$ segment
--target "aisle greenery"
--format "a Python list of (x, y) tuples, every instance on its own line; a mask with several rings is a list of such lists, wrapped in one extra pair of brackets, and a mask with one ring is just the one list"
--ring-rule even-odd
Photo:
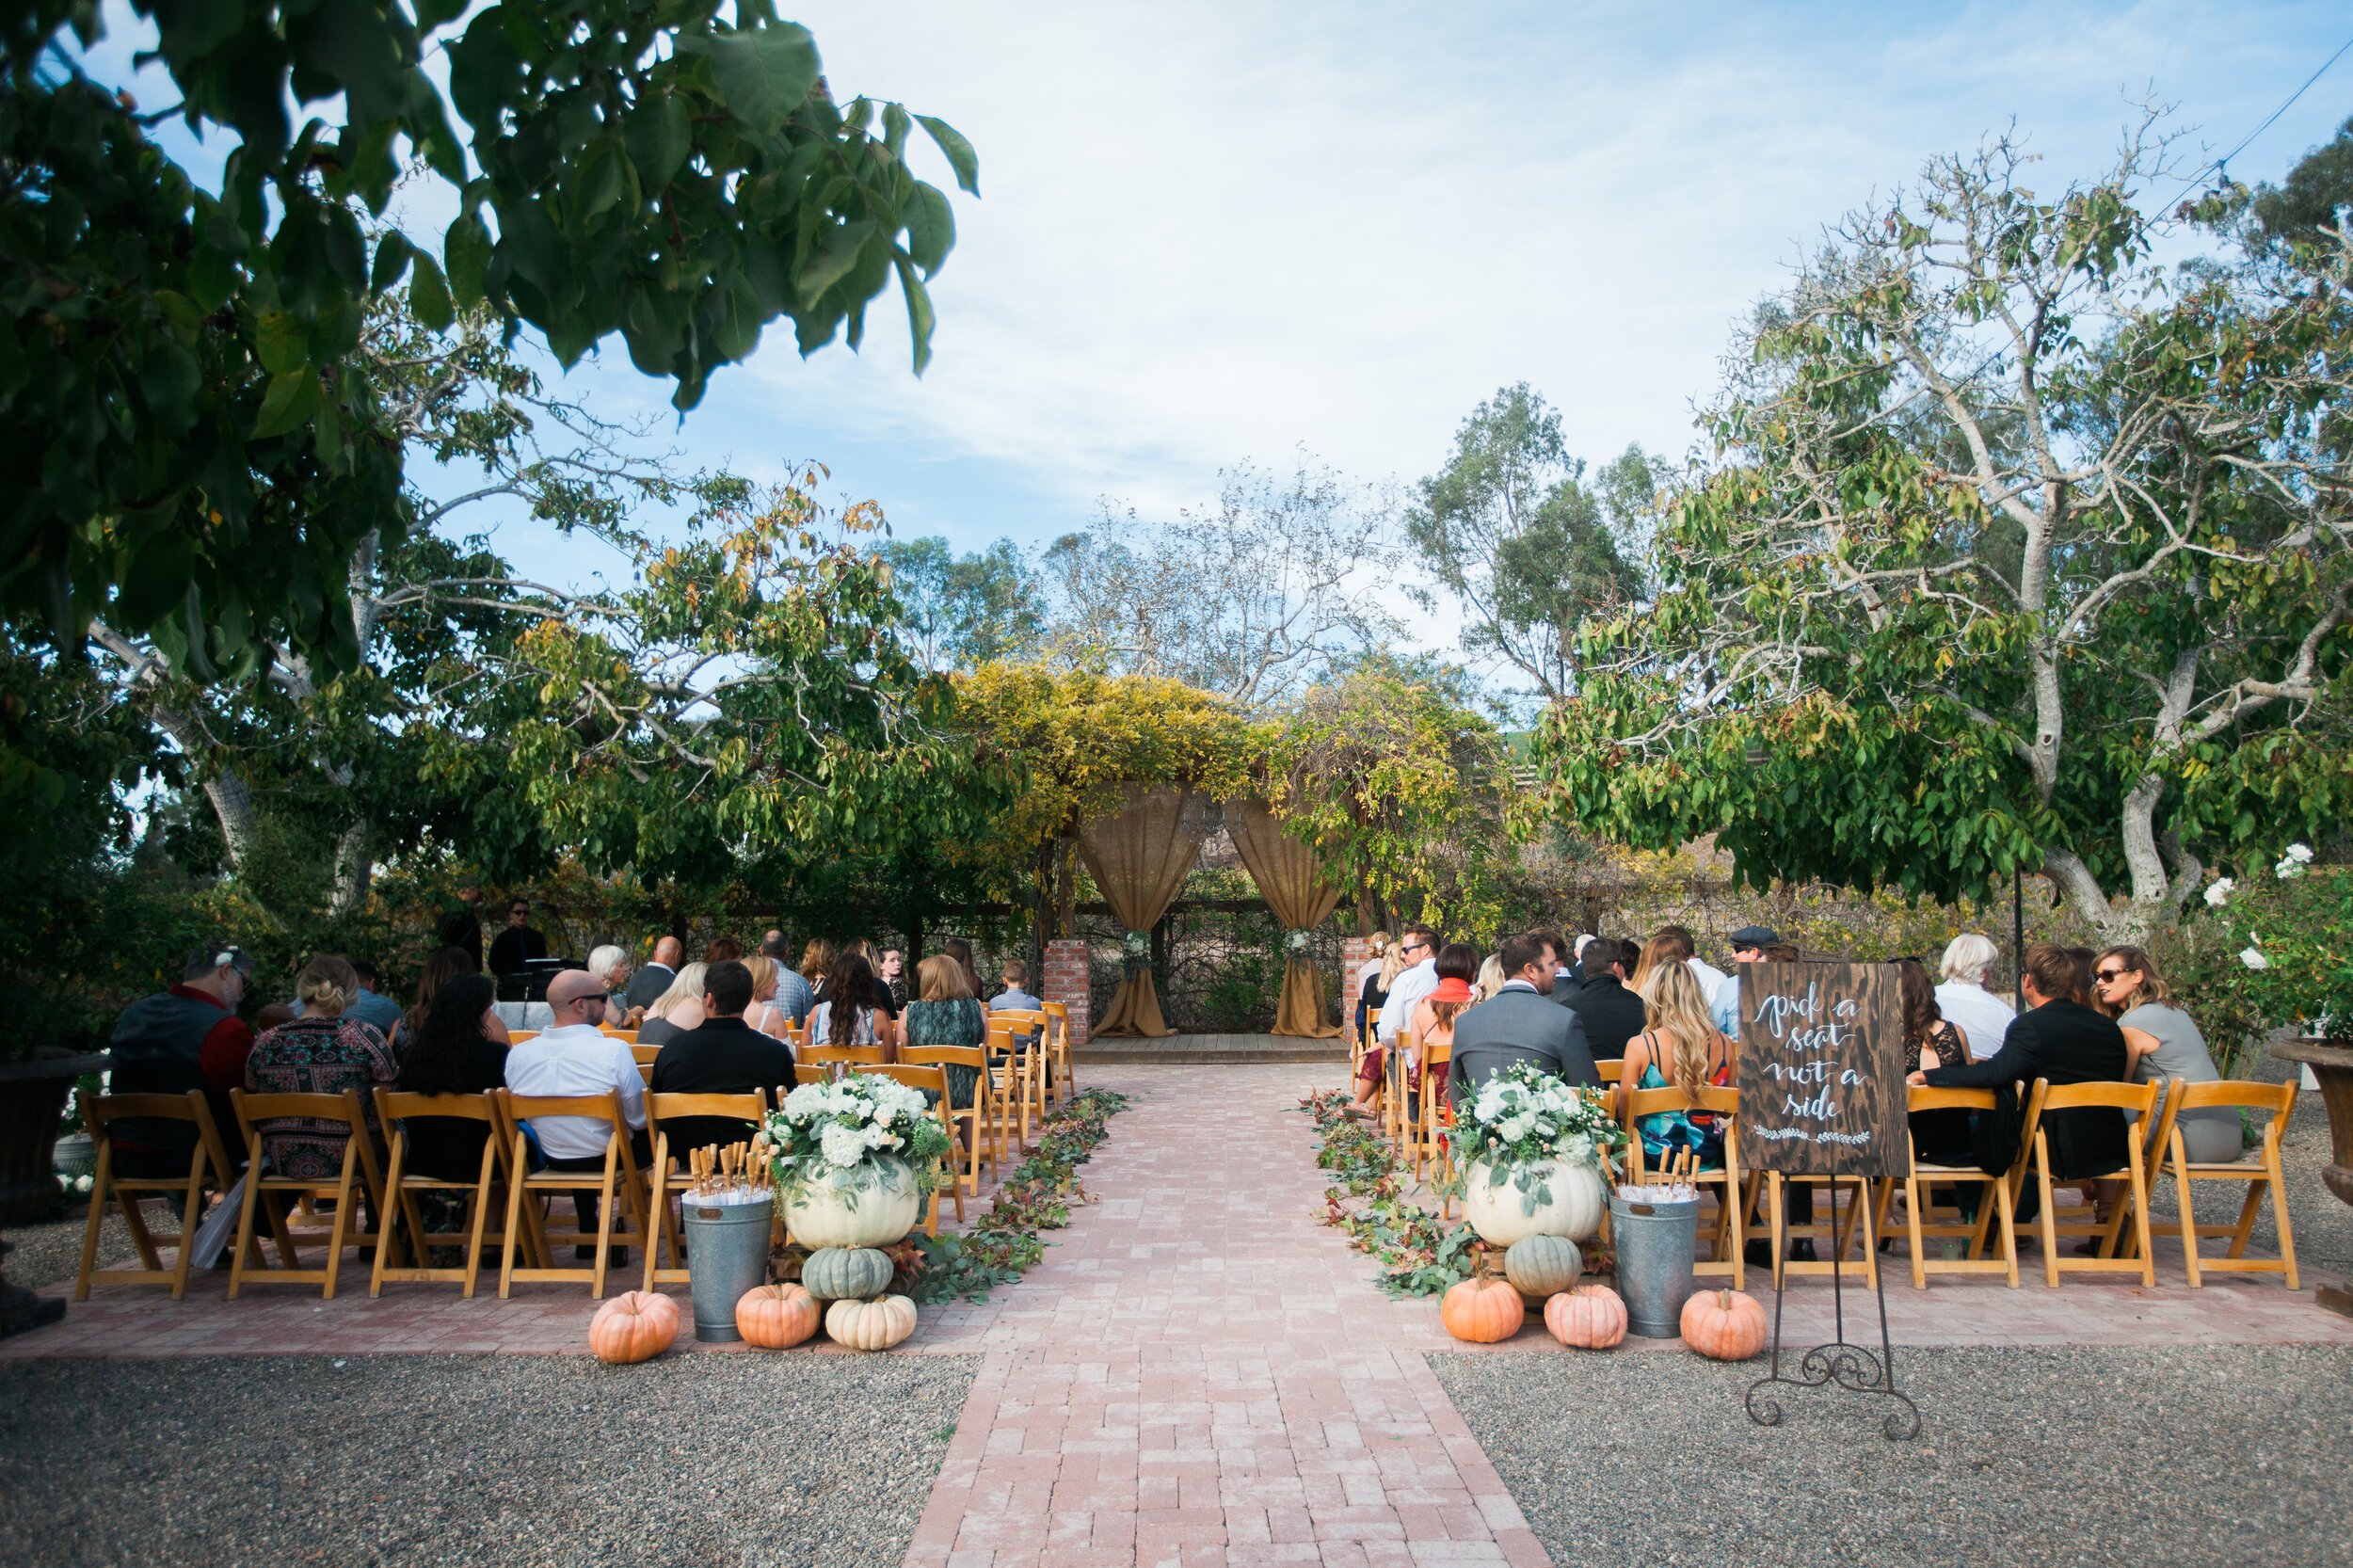
[(964, 1234), (915, 1235), (890, 1252), (897, 1271), (897, 1288), (919, 1303), (984, 1300), (996, 1286), (1012, 1283), (1043, 1259), (1045, 1244), (1038, 1232), (1066, 1227), (1075, 1209), (1092, 1201), (1078, 1178), (1077, 1169), (1107, 1137), (1110, 1118), (1128, 1107), (1128, 1097), (1110, 1091), (1090, 1089), (1046, 1115), (1038, 1145), (1009, 1176), (987, 1209)]
[(1345, 1090), (1331, 1090), (1303, 1098), (1300, 1108), (1313, 1118), (1321, 1139), (1317, 1166), (1334, 1174), (1338, 1183), (1327, 1189), (1320, 1222), (1348, 1233), (1353, 1249), (1370, 1255), (1382, 1268), (1377, 1283), (1392, 1297), (1420, 1297), (1437, 1294), (1474, 1272), (1487, 1247), (1465, 1222), (1447, 1222), (1406, 1192), (1410, 1176), (1391, 1147), (1365, 1122), (1344, 1114), (1352, 1097)]

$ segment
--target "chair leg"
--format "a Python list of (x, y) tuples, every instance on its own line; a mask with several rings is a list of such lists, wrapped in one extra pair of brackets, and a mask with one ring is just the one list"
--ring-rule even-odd
[[(333, 1300), (339, 1277), (343, 1252), (351, 1225), (354, 1189), (353, 1173), (356, 1152), (347, 1144), (344, 1164), (338, 1186), (336, 1209), (329, 1226), (323, 1300)], [(376, 1248), (379, 1256), (387, 1250), (380, 1238)], [(353, 1138), (366, 1136), (363, 1130), (354, 1129)]]
[(2134, 1233), (2142, 1264), (2141, 1271), (2144, 1288), (2153, 1288), (2155, 1284), (2153, 1251), (2149, 1222), (2149, 1189), (2137, 1138), (2128, 1141), (2130, 1180), (2129, 1200), (2132, 1204)]
[(226, 1298), (233, 1301), (239, 1298), (248, 1258), (260, 1262), (257, 1241), (253, 1230), (253, 1223), (260, 1193), (262, 1168), (259, 1157), (259, 1144), (256, 1139), (249, 1160), (234, 1244), (237, 1248)]
[(504, 1301), (510, 1297), (516, 1248), (521, 1225), (527, 1167), (526, 1144), (519, 1132), (510, 1169), (507, 1208), (503, 1233), (501, 1267), (498, 1298)]
[(2047, 1147), (2047, 1135), (2038, 1128), (2034, 1154), (2041, 1204), (2039, 1224), (2043, 1253), (2047, 1286), (2056, 1288), (2059, 1281), (2057, 1235), (2054, 1212), (2054, 1197)]
[(1915, 1174), (1906, 1179), (1907, 1209), (1906, 1217), (1913, 1282), (1915, 1289), (1926, 1289), (1926, 1272), (1924, 1263), (1924, 1242), (1920, 1222), (1924, 1190)]
[[(2006, 1264), (2006, 1282), (2009, 1288), (2017, 1289), (2020, 1285), (2014, 1222), (2014, 1208), (2009, 1184), (2006, 1180), (1997, 1178), (1984, 1185), (1993, 1189), (1992, 1195), (1998, 1207), (2003, 1258)], [(1983, 1217), (1981, 1213), (1980, 1229), (1980, 1245), (1983, 1233)]]
[(592, 1300), (602, 1300), (605, 1290), (608, 1270), (608, 1256), (616, 1207), (620, 1197), (616, 1177), (616, 1162), (613, 1151), (609, 1146), (600, 1192), (600, 1214), (592, 1275)]
[(2188, 1173), (2185, 1146), (2178, 1124), (2172, 1130), (2170, 1144), (2179, 1209), (2179, 1228), (2185, 1255), (2186, 1279), (2192, 1288), (2202, 1287), (2197, 1224), (2195, 1217), (2192, 1192), (2193, 1182)]
[[(97, 1160), (73, 1300), (80, 1303), (88, 1300), (101, 1238), (105, 1208), (111, 1192), (111, 1142), (102, 1137), (98, 1144)], [(191, 1227), (184, 1219), (184, 1233)], [(183, 1257), (186, 1250), (184, 1243)]]

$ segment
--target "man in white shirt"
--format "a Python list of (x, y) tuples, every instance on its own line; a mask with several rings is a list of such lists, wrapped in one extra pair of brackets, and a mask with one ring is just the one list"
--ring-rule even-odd
[(1696, 956), (1695, 939), (1689, 929), (1678, 925), (1666, 925), (1657, 933), (1657, 938), (1664, 938), (1673, 945), (1674, 955), (1686, 963), (1698, 981), (1702, 996), (1712, 1007), (1718, 989), (1728, 978), (1726, 974)]
[(1399, 949), (1407, 965), (1393, 981), (1383, 1004), (1375, 1037), (1385, 1047), (1394, 1047), (1399, 1031), (1409, 1026), (1417, 1005), (1436, 988), (1435, 958), (1438, 943), (1436, 933), (1423, 925), (1407, 926), (1400, 938)]
[(1779, 943), (1779, 936), (1772, 929), (1749, 924), (1734, 932), (1730, 937), (1736, 969), (1719, 988), (1711, 1003), (1711, 1017), (1719, 1031), (1735, 1039), (1739, 1038), (1741, 1007), (1738, 968), (1765, 961), (1767, 949)]
[(1942, 980), (1933, 992), (1943, 1017), (1961, 1031), (1972, 1060), (1988, 1060), (1999, 1052), (2008, 1030), (2017, 1016), (2013, 1007), (1986, 989), (1985, 982), (1998, 960), (1998, 950), (1990, 939), (1978, 934), (1961, 934), (1945, 950), (1940, 968)]
[[(540, 1096), (598, 1096), (617, 1089), (637, 1160), (650, 1160), (643, 1080), (629, 1044), (599, 1030), (608, 999), (606, 984), (586, 970), (564, 970), (550, 981), (547, 996), (552, 1025), (507, 1052), (505, 1086), (516, 1095)], [(585, 1116), (545, 1116), (530, 1120), (548, 1168), (560, 1171), (601, 1171), (611, 1129), (608, 1122)], [(597, 1199), (589, 1193), (574, 1197), (584, 1231), (597, 1228)], [(594, 1246), (582, 1245), (575, 1256), (593, 1261)], [(625, 1249), (616, 1249), (616, 1262), (626, 1261)]]

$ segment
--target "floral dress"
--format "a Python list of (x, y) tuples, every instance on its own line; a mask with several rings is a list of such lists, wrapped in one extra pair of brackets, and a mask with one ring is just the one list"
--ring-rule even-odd
[[(385, 1136), (377, 1124), (372, 1091), (376, 1085), (391, 1085), (396, 1080), (396, 1060), (381, 1033), (371, 1025), (346, 1016), (300, 1017), (266, 1032), (257, 1040), (246, 1066), (246, 1087), (250, 1094), (341, 1094), (347, 1089), (359, 1090), (370, 1139), (381, 1151)], [(275, 1174), (287, 1178), (331, 1181), (340, 1177), (347, 1137), (341, 1124), (303, 1119), (273, 1121), (263, 1135), (264, 1152)]]

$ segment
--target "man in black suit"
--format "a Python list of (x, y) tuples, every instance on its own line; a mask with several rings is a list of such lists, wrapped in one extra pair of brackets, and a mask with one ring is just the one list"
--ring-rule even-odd
[(1581, 962), (1585, 984), (1567, 1004), (1580, 1018), (1588, 1044), (1596, 1061), (1623, 1059), (1626, 1044), (1646, 1027), (1646, 1009), (1641, 1000), (1623, 984), (1639, 960), (1640, 950), (1634, 944), (1603, 936), (1589, 943)]
[[(1945, 1065), (1910, 1075), (1909, 1082), (1942, 1087), (1980, 1088), (2045, 1079), (2054, 1085), (2121, 1081), (2128, 1078), (2130, 1058), (2117, 1022), (2071, 1000), (2079, 984), (2079, 963), (2064, 947), (2041, 941), (2029, 946), (2023, 956), (2021, 987), (2029, 1007), (2008, 1027), (2001, 1050), (1989, 1060)], [(2127, 1164), (2130, 1128), (2120, 1109), (2090, 1107), (2046, 1114), (2042, 1124), (2049, 1136), (2054, 1178), (2103, 1176)]]
[(1529, 1061), (1572, 1084), (1598, 1086), (1599, 1080), (1578, 1016), (1551, 1004), (1552, 968), (1540, 937), (1522, 936), (1505, 938), (1497, 954), (1508, 980), (1498, 994), (1461, 1014), (1456, 1019), (1449, 1078), (1450, 1102), (1463, 1107), (1488, 1077), (1516, 1062)]
[(1574, 968), (1573, 957), (1560, 933), (1552, 930), (1539, 930), (1529, 934), (1545, 946), (1545, 962), (1554, 976), (1550, 999), (1558, 1005), (1566, 1006), (1570, 998), (1582, 988), (1582, 981)]
[[(754, 983), (748, 966), (734, 959), (710, 965), (705, 982), (704, 1024), (672, 1037), (657, 1053), (649, 1087), (652, 1093), (738, 1094), (789, 1090), (795, 1082), (793, 1053), (788, 1046), (747, 1026), (742, 1016), (753, 998)], [(747, 1123), (721, 1118), (682, 1118), (664, 1124), (671, 1154), (682, 1160), (685, 1149), (748, 1142), (754, 1129)]]
[(508, 924), (491, 943), (488, 961), (490, 973), (500, 977), (525, 973), (530, 963), (548, 957), (548, 943), (543, 934), (529, 924), (530, 906), (526, 900), (519, 897), (510, 901), (507, 912)]

